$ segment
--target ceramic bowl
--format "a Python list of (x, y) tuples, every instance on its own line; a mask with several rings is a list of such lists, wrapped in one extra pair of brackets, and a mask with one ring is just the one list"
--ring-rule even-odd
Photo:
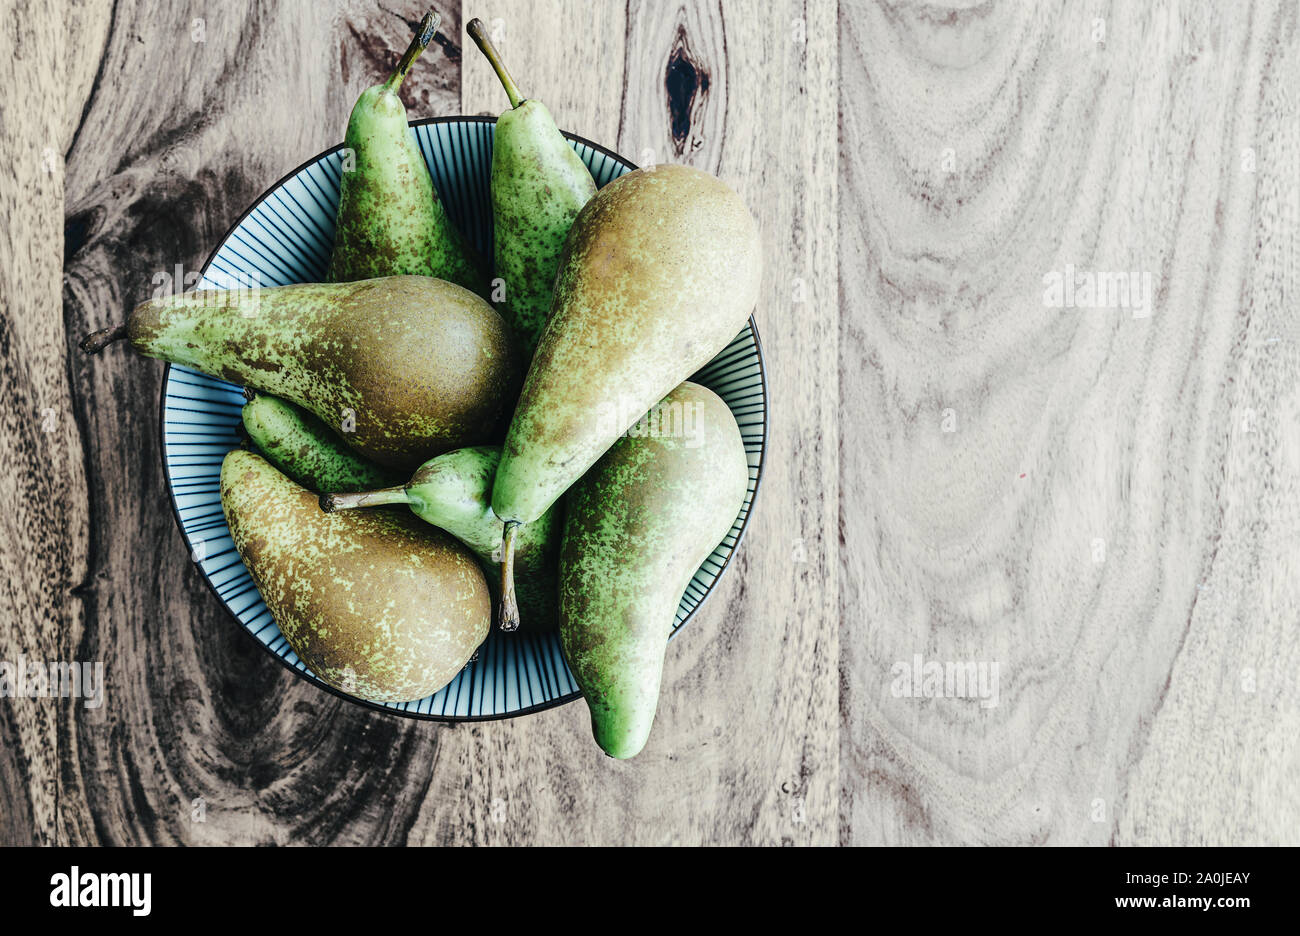
[[(523, 715), (579, 698), (555, 632), (492, 632), (475, 659), (446, 687), (425, 699), (399, 704), (366, 702), (326, 686), (307, 669), (282, 636), (232, 544), (219, 498), (219, 471), (224, 454), (239, 444), (237, 429), (244, 400), (241, 387), (174, 365), (165, 374), (161, 404), (162, 453), (177, 523), (204, 578), (240, 626), (270, 654), (302, 678), (360, 705), (401, 716), (447, 721), (481, 720)], [(253, 273), (262, 287), (322, 280), (333, 240), (342, 162), (341, 145), (311, 159), (263, 194), (228, 232), (206, 262), (200, 288), (224, 288), (249, 283)], [(744, 533), (760, 478), (767, 433), (767, 391), (759, 335), (753, 320), (712, 362), (691, 378), (715, 391), (732, 408), (741, 429), (749, 459), (750, 481), (746, 499), (728, 535), (696, 573), (680, 602), (673, 633), (678, 635), (718, 581)], [(456, 117), (413, 122), (412, 128), (439, 193), (452, 218), (486, 256), (491, 254), (492, 219), (489, 192), (494, 121), (488, 118)], [(637, 167), (621, 156), (572, 134), (565, 134), (600, 186)]]

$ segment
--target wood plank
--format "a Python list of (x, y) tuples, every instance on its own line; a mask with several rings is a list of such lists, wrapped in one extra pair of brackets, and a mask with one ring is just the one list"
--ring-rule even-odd
[[(365, 712), (291, 677), (241, 633), (192, 567), (170, 511), (160, 461), (157, 409), (162, 367), (113, 348), (94, 362), (72, 355), (75, 425), (85, 443), (85, 474), (65, 483), (70, 519), (57, 516), (33, 522), (43, 539), (64, 549), (67, 535), (91, 536), (76, 652), (107, 665), (107, 702), (96, 714), (69, 708), (60, 734), (62, 840), (74, 843), (392, 843), (404, 841), (440, 741), (439, 728)], [(105, 324), (151, 292), (158, 273), (198, 271), (212, 247), (253, 199), (286, 172), (341, 139), (351, 105), (359, 92), (391, 68), (423, 11), (420, 3), (344, 3), (335, 14), (306, 4), (187, 4), (118, 0), (90, 98), (69, 104), (81, 118), (67, 161), (66, 340), (60, 334), (46, 374), (61, 375), (71, 339)], [(458, 47), (443, 41), (403, 85), (412, 117), (453, 112), (459, 97)], [(58, 466), (66, 456), (48, 445), (39, 455)], [(446, 11), (445, 37), (457, 35), (456, 11)], [(40, 603), (23, 613), (38, 627)], [(29, 315), (24, 328), (43, 327)]]
[[(561, 126), (583, 132), (639, 162), (686, 162), (718, 174), (740, 189), (761, 223), (768, 267), (757, 317), (767, 355), (774, 408), (767, 468), (750, 532), (717, 592), (669, 652), (656, 729), (645, 752), (628, 764), (601, 757), (591, 741), (585, 707), (579, 704), (512, 722), (487, 724), (457, 735), (458, 762), (475, 771), (471, 786), (482, 791), (473, 811), (465, 814), (458, 773), (439, 772), (426, 805), (429, 826), (456, 828), (458, 837), (487, 842), (600, 843), (831, 843), (836, 837), (838, 765), (836, 693), (836, 388), (831, 362), (837, 331), (834, 142), (834, 11), (830, 4), (760, 6), (748, 3), (631, 4), (626, 28), (602, 5), (552, 1), (540, 5), (498, 2), (463, 6), (464, 21), (474, 15), (501, 28), (512, 71), (551, 108)], [(464, 108), (467, 113), (500, 112), (505, 97), (470, 48), (465, 60)], [(762, 75), (762, 80), (733, 82), (733, 75)]]
[[(7, 403), (0, 414), (0, 542), (0, 574), (8, 585), (0, 595), (0, 658), (6, 666), (7, 694), (18, 688), (17, 667), (72, 659), (76, 643), (77, 603), (72, 594), (85, 577), (88, 527), (75, 493), (84, 486), (81, 440), (71, 414), (65, 330), (59, 297), (62, 249), (63, 155), (74, 129), (57, 103), (87, 84), (93, 72), (69, 47), (70, 34), (60, 2), (0, 5), (12, 41), (0, 65), (0, 80), (24, 93), (9, 93), (0, 112), (0, 149), (7, 154), (7, 171), (0, 174), (0, 218), (4, 218), (0, 268), (0, 392)], [(58, 772), (68, 704), (56, 699), (5, 697), (0, 708), (0, 845), (51, 844), (59, 839)], [(102, 31), (91, 17), (84, 40), (93, 44)]]
[[(1227, 17), (1212, 3), (1107, 6), (994, 4), (956, 10), (940, 20), (921, 4), (844, 4), (840, 5), (840, 315), (842, 559), (842, 841), (849, 843), (1234, 843), (1296, 840), (1297, 699), (1295, 621), (1297, 504), (1295, 271), (1297, 206), (1296, 5), (1257, 1)], [(891, 668), (914, 660), (1000, 664), (998, 700), (905, 697)], [(1107, 297), (1104, 308), (1053, 307), (1046, 289), (1069, 272), (1150, 274), (1149, 311)]]

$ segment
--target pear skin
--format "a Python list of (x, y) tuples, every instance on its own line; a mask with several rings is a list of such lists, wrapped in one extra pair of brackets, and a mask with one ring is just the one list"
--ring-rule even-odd
[(395, 276), (350, 283), (294, 285), (244, 290), (203, 290), (150, 300), (135, 307), (126, 324), (87, 336), (81, 347), (92, 354), (119, 338), (127, 338), (136, 351), (264, 392), (302, 406), (320, 418), (355, 451), (379, 465), (410, 471), (435, 454), (470, 445), (495, 442), (518, 386), (517, 359), (508, 327), (485, 300), (454, 284), (423, 276)]
[(678, 387), (628, 431), (569, 492), (560, 557), (560, 633), (564, 655), (590, 708), (593, 734), (600, 747), (614, 758), (631, 758), (642, 750), (650, 734), (658, 700), (665, 651), (681, 598), (695, 572), (729, 531), (744, 501), (748, 484), (748, 463), (739, 429), (727, 405), (707, 388), (687, 382)]
[[(494, 592), (503, 536), (503, 524), (490, 509), (491, 486), (500, 457), (500, 447), (469, 447), (441, 455), (421, 465), (406, 483), (376, 490), (322, 494), (320, 501), (322, 509), (329, 511), (405, 503), (416, 516), (456, 537), (477, 555)], [(514, 553), (514, 574), (521, 626), (534, 631), (554, 627), (556, 619), (556, 568), (561, 526), (559, 503), (540, 518), (520, 531)]]
[(551, 317), (532, 361), (505, 442), (493, 492), (493, 509), (503, 521), (527, 523), (536, 519), (596, 462), (630, 424), (718, 353), (743, 329), (757, 299), (761, 270), (761, 243), (756, 223), (740, 197), (720, 180), (697, 169), (675, 165), (662, 165), (626, 174), (603, 187), (580, 213), (570, 233), (557, 277)]
[(597, 191), (589, 170), (560, 131), (548, 109), (539, 100), (523, 99), (478, 19), (472, 19), (465, 28), (496, 70), (512, 107), (501, 114), (495, 125), (491, 185), (494, 225), (494, 259), (496, 275), (505, 282), (504, 302), (497, 307), (516, 335), (524, 363), (530, 360), (549, 317), (560, 256), (576, 216)]
[(490, 630), (491, 604), (486, 582), (476, 560), (455, 540), (403, 511), (374, 511), (327, 514), (320, 511), (316, 495), (289, 480), (257, 454), (235, 449), (223, 461), (220, 486), (223, 508), (236, 547), (272, 615), (290, 645), (312, 672), (328, 685), (363, 699), (381, 702), (401, 702), (422, 699), (446, 685), (464, 667)]
[(418, 146), (398, 92), (405, 75), (434, 36), (440, 17), (430, 10), (390, 79), (363, 91), (351, 112), (344, 143), (345, 150), (334, 245), (327, 275), (330, 282), (353, 281), (400, 274), (424, 275), (447, 280), (483, 295), (486, 285), (480, 263), (445, 211)]
[(355, 453), (317, 416), (291, 403), (265, 394), (253, 394), (241, 411), (242, 425), (257, 451), (289, 478), (313, 491), (360, 491), (395, 483), (398, 474), (373, 464)]

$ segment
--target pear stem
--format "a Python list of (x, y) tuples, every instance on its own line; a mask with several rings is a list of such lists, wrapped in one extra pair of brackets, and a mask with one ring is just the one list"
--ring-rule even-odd
[(514, 562), (516, 529), (521, 525), (518, 521), (506, 521), (504, 525), (501, 573), (499, 625), (502, 631), (509, 632), (517, 630), (520, 622), (514, 582)]
[(479, 19), (475, 18), (468, 23), (466, 28), (468, 33), (492, 66), (504, 88), (508, 97), (512, 108), (516, 108), (525, 100), (502, 61), (499, 54), (487, 35), (484, 25)]
[(414, 63), (431, 43), (441, 19), (440, 14), (430, 9), (423, 18), (410, 44), (401, 58), (396, 69), (384, 84), (388, 90), (396, 92)]
[(121, 324), (92, 333), (82, 339), (79, 345), (86, 354), (97, 354), (109, 345), (127, 337), (128, 329), (126, 324)]
[(370, 491), (353, 493), (328, 493), (320, 495), (319, 503), (322, 510), (330, 513), (341, 510), (396, 504), (405, 504), (411, 501), (404, 485)]

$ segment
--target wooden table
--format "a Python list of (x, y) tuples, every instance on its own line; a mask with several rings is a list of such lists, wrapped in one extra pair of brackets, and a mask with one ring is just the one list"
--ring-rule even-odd
[[(562, 126), (643, 162), (690, 162), (734, 183), (759, 217), (768, 258), (759, 315), (774, 405), (766, 476), (751, 531), (717, 593), (669, 655), (659, 719), (647, 751), (627, 764), (599, 755), (580, 704), (506, 722), (444, 727), (370, 713), (299, 682), (240, 633), (188, 559), (165, 496), (156, 419), (162, 367), (116, 350), (87, 361), (74, 342), (151, 293), (157, 275), (194, 272), (242, 209), (289, 169), (339, 140), (354, 97), (390, 67), (422, 12), (421, 3), (200, 2), (6, 2), (0, 62), (0, 354), (0, 659), (104, 661), (107, 700), (94, 711), (70, 700), (0, 699), (0, 843), (1295, 843), (1300, 840), (1300, 482), (1300, 331), (1296, 328), (1300, 54), (1297, 3), (992, 3), (947, 11), (911, 3), (502, 1), (443, 7), (442, 35), (403, 88), (411, 117), (500, 112), (506, 100), (461, 27), (471, 15), (487, 22), (526, 93), (546, 101)], [(1052, 302), (1051, 283), (1114, 271), (1149, 273), (1149, 302)], [(997, 695), (910, 696), (912, 663), (995, 667)]]

